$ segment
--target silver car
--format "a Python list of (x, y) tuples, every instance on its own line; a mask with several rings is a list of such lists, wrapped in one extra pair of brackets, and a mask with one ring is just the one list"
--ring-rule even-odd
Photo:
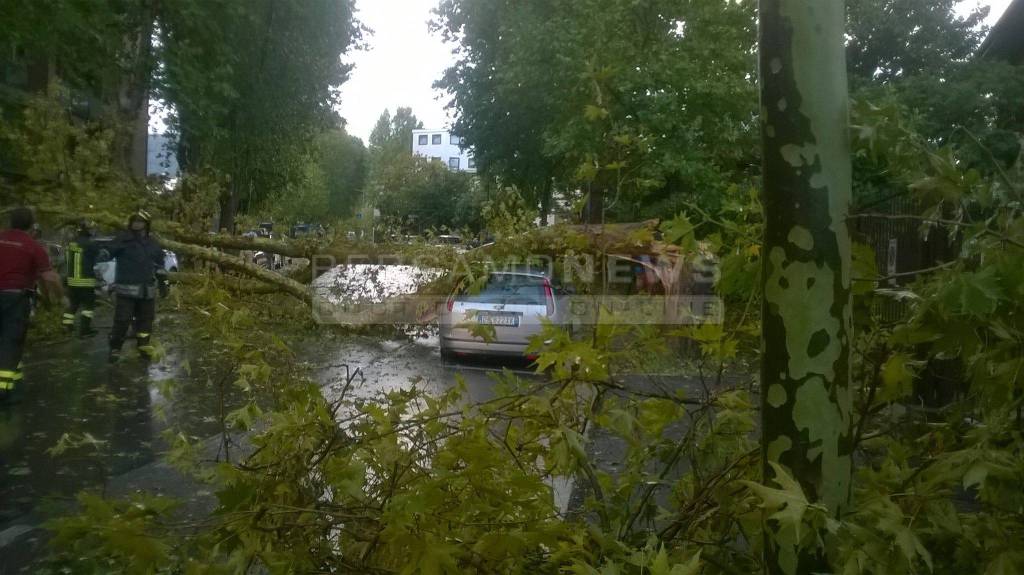
[[(567, 294), (543, 272), (531, 270), (492, 272), (479, 293), (471, 293), (463, 286), (456, 288), (439, 315), (441, 357), (447, 360), (459, 355), (491, 355), (536, 358), (527, 354), (527, 348), (532, 338), (543, 331), (543, 318), (571, 330), (568, 311), (563, 295)], [(493, 326), (493, 340), (486, 342), (477, 326)]]

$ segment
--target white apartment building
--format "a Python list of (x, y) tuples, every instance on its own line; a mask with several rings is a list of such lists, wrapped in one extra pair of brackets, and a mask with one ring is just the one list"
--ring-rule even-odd
[(413, 130), (412, 141), (412, 153), (444, 163), (449, 169), (463, 172), (476, 173), (476, 166), (471, 150), (462, 147), (460, 138), (446, 130), (438, 129), (431, 130), (425, 129)]

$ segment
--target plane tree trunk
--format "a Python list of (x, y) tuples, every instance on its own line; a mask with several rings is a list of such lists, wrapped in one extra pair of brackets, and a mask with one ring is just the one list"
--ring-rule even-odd
[[(852, 439), (849, 353), (852, 335), (850, 288), (851, 244), (847, 221), (851, 190), (851, 168), (847, 130), (848, 101), (844, 48), (844, 3), (838, 0), (761, 0), (759, 44), (764, 183), (765, 235), (763, 249), (763, 304), (761, 385), (762, 431), (765, 483), (776, 477), (771, 464), (780, 465), (797, 479), (809, 501), (825, 505), (834, 517), (849, 503)], [(766, 518), (766, 572), (790, 575), (831, 572), (813, 534), (804, 529), (802, 540), (796, 542), (794, 530)]]

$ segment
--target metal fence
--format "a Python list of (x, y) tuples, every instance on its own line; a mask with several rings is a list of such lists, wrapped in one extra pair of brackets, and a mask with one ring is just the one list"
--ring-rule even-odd
[[(920, 215), (925, 208), (919, 201), (908, 197), (897, 197), (875, 204), (863, 211), (879, 215), (875, 217), (858, 217), (852, 230), (857, 240), (873, 248), (879, 275), (885, 279), (877, 287), (896, 290), (913, 282), (917, 277), (914, 271), (933, 267), (954, 257), (959, 248), (957, 241), (951, 242), (943, 229), (932, 229), (926, 234), (921, 221), (909, 218), (893, 218), (885, 216)], [(877, 298), (875, 310), (885, 322), (899, 321), (908, 311), (906, 302), (895, 298)]]

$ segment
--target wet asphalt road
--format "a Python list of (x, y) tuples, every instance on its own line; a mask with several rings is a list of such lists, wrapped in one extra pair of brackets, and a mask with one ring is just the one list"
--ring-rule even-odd
[[(25, 558), (17, 559), (19, 543), (53, 510), (65, 509), (79, 490), (107, 485), (112, 494), (143, 490), (166, 493), (177, 488), (168, 482), (158, 459), (168, 446), (163, 434), (170, 430), (182, 430), (196, 438), (211, 438), (219, 433), (220, 391), (209, 383), (216, 366), (204, 365), (198, 350), (168, 347), (166, 356), (159, 363), (147, 364), (136, 358), (131, 340), (125, 346), (124, 360), (112, 367), (106, 361), (109, 316), (97, 313), (98, 336), (88, 340), (74, 339), (28, 349), (25, 359), (25, 383), (18, 404), (0, 406), (0, 575), (15, 572)], [(491, 373), (507, 368), (532, 378), (527, 362), (511, 360), (459, 362), (445, 365), (439, 356), (436, 337), (407, 341), (383, 341), (355, 337), (338, 342), (308, 345), (301, 353), (312, 366), (329, 399), (344, 382), (346, 363), (351, 371), (360, 369), (363, 377), (355, 379), (351, 393), (358, 397), (369, 397), (415, 384), (426, 391), (448, 389), (460, 374), (466, 383), (469, 403), (493, 398)], [(47, 452), (66, 434), (91, 442), (58, 455)], [(241, 401), (229, 388), (223, 399), (227, 410)], [(161, 319), (156, 328), (157, 337), (167, 321)], [(188, 361), (189, 374), (181, 367)]]

